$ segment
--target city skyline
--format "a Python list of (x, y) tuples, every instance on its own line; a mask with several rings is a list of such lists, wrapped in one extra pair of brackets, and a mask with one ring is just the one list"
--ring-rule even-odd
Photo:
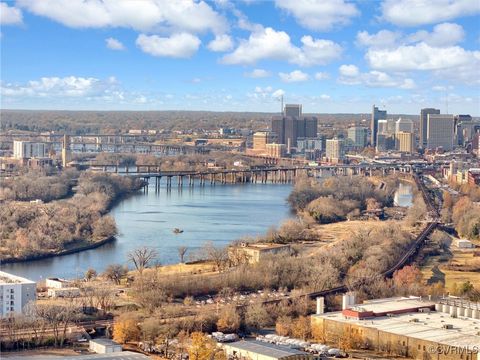
[(438, 1), (434, 3), (413, 3), (407, 0), (375, 2), (333, 0), (315, 4), (308, 1), (242, 2), (217, 1), (172, 3), (159, 1), (125, 2), (95, 1), (88, 3), (69, 1), (58, 3), (19, 0), (1, 2), (2, 94), (1, 108), (7, 109), (126, 110), (198, 110), (280, 112), (280, 94), (289, 103), (302, 103), (306, 113), (368, 113), (374, 104), (395, 114), (418, 114), (421, 108), (435, 107), (443, 113), (480, 115), (478, 88), (480, 81), (480, 34), (477, 24), (480, 5), (475, 1)]

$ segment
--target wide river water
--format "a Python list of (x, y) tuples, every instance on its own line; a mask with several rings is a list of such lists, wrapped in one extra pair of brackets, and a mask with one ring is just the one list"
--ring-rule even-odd
[[(89, 267), (101, 272), (111, 263), (127, 264), (127, 253), (141, 246), (153, 247), (158, 251), (160, 264), (178, 263), (179, 259), (177, 250), (180, 245), (188, 247), (186, 259), (210, 240), (217, 246), (223, 246), (246, 235), (262, 235), (272, 226), (291, 216), (286, 200), (291, 190), (291, 185), (279, 184), (246, 184), (205, 186), (185, 187), (180, 191), (174, 186), (169, 193), (163, 186), (157, 194), (152, 183), (147, 193), (140, 192), (120, 201), (111, 211), (117, 223), (119, 234), (114, 241), (97, 248), (73, 254), (26, 262), (1, 265), (1, 269), (33, 280), (40, 280), (47, 277), (80, 278)], [(409, 206), (411, 202), (411, 185), (401, 183), (394, 200), (401, 206)], [(183, 233), (176, 235), (171, 231), (175, 228), (183, 229)]]

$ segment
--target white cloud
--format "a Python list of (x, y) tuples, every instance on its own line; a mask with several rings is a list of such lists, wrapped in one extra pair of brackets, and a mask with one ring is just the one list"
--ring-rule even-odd
[(449, 20), (462, 16), (474, 15), (480, 12), (480, 2), (477, 0), (437, 0), (433, 1), (427, 0), (386, 0), (381, 4), (382, 18), (396, 25), (403, 26), (417, 26), (427, 24), (431, 24)]
[(279, 75), (280, 79), (284, 82), (301, 82), (306, 81), (309, 79), (309, 75), (299, 70), (294, 70), (293, 72), (287, 73), (280, 72)]
[(447, 69), (464, 65), (478, 68), (478, 63), (480, 60), (480, 51), (469, 51), (457, 46), (445, 47), (443, 48), (433, 47), (423, 42), (413, 45), (403, 45), (391, 50), (387, 49), (369, 49), (365, 56), (370, 66), (376, 69), (400, 71), (413, 70), (438, 70)]
[(263, 78), (271, 76), (271, 73), (266, 70), (262, 69), (255, 69), (250, 72), (247, 72), (243, 74), (247, 77), (254, 78)]
[(386, 30), (381, 30), (375, 34), (370, 34), (366, 31), (362, 31), (357, 33), (356, 40), (357, 45), (367, 47), (386, 48), (394, 45), (401, 35), (397, 32)]
[(33, 80), (21, 85), (8, 83), (2, 84), (1, 93), (3, 96), (14, 97), (75, 97), (98, 96), (102, 95), (107, 91), (111, 92), (116, 87), (117, 83), (116, 79), (113, 77), (103, 80), (91, 77), (86, 78), (84, 77), (69, 76), (64, 78), (56, 77), (43, 77), (38, 80)]
[(225, 34), (221, 35), (216, 36), (212, 41), (211, 40), (207, 47), (212, 51), (217, 52), (225, 52), (231, 50), (233, 47), (233, 42), (230, 36)]
[(341, 76), (350, 77), (355, 77), (359, 75), (360, 73), (359, 69), (357, 66), (353, 65), (341, 65), (339, 69), (340, 74)]
[(318, 39), (314, 39), (310, 36), (304, 36), (300, 39), (303, 45), (296, 58), (292, 62), (302, 66), (324, 65), (340, 57), (342, 50), (341, 46), (334, 42), (330, 40)]
[(315, 75), (315, 79), (318, 80), (324, 80), (329, 78), (329, 74), (325, 72), (317, 72)]
[(285, 91), (281, 89), (277, 89), (279, 90), (274, 91), (271, 96), (272, 96), (272, 98), (278, 99), (285, 95)]
[(107, 48), (108, 48), (112, 50), (125, 50), (125, 46), (118, 40), (114, 38), (110, 37), (106, 39), (105, 38)]
[(326, 94), (321, 94), (320, 97), (320, 99), (325, 100), (330, 100), (331, 98), (331, 96)]
[(257, 100), (267, 100), (272, 98), (274, 99), (278, 99), (283, 95), (285, 94), (285, 90), (279, 89), (274, 90), (271, 86), (261, 87), (260, 86), (256, 86), (253, 92), (254, 93), (247, 93), (247, 97)]
[(463, 27), (457, 24), (453, 23), (443, 23), (435, 26), (432, 32), (428, 32), (424, 30), (419, 31), (409, 36), (408, 40), (411, 42), (417, 42), (422, 41), (427, 44), (431, 46), (443, 47), (448, 46), (454, 45), (463, 40), (465, 35)]
[(161, 57), (184, 58), (190, 58), (198, 49), (201, 42), (199, 38), (193, 35), (186, 33), (178, 33), (172, 35), (169, 37), (161, 37), (154, 35), (149, 36), (144, 34), (139, 35), (136, 41), (137, 46), (143, 51), (151, 55)]
[(313, 30), (321, 30), (323, 31), (330, 30), (336, 26), (342, 26), (350, 23), (350, 19), (360, 14), (360, 13), (354, 4), (345, 2), (344, 0), (324, 0), (320, 1), (304, 0), (276, 0), (276, 6), (293, 15), (298, 23), (304, 27)]
[(0, 6), (0, 24), (3, 25), (17, 25), (22, 23), (22, 18), (23, 18), (21, 10), (13, 6), (8, 6), (8, 4), (1, 1)]
[(413, 89), (416, 85), (412, 78), (394, 77), (384, 72), (373, 70), (366, 73), (361, 73), (358, 67), (354, 65), (342, 65), (339, 69), (340, 76), (338, 80), (341, 83), (348, 85), (357, 85), (361, 84), (366, 86), (375, 88), (380, 87), (395, 87), (403, 89)]
[(89, 1), (79, 0), (43, 0), (39, 1), (27, 0), (17, 0), (18, 5), (37, 15), (44, 16), (70, 27), (81, 28), (125, 27), (143, 31), (150, 31), (162, 28), (170, 29), (175, 32), (198, 32), (211, 31), (215, 33), (224, 33), (228, 26), (226, 20), (203, 1), (183, 0), (144, 0), (140, 1), (122, 0), (106, 0), (102, 1), (96, 0)]
[(252, 32), (247, 40), (241, 40), (239, 46), (231, 53), (226, 55), (222, 58), (222, 62), (228, 64), (254, 64), (258, 61), (265, 59), (284, 60), (301, 66), (324, 65), (339, 57), (342, 51), (341, 46), (330, 40), (314, 39), (310, 36), (305, 36), (301, 38), (302, 46), (301, 48), (295, 46), (291, 43), (289, 35), (285, 32), (281, 31), (276, 31), (271, 28), (263, 28), (259, 30)]

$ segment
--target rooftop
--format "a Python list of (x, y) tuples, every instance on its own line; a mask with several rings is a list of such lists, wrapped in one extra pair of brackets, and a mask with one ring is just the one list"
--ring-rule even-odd
[[(47, 355), (29, 356), (28, 358), (32, 360), (53, 360), (62, 358), (68, 360), (145, 360), (150, 358), (142, 354), (128, 351), (124, 351), (122, 352), (111, 353), (105, 354), (98, 354), (78, 355), (65, 356)], [(12, 360), (24, 360), (28, 357), (17, 355), (10, 356), (2, 355), (5, 359)]]
[(22, 277), (17, 276), (6, 272), (0, 271), (0, 285), (9, 284), (22, 284), (20, 283), (29, 284), (34, 284), (35, 282)]
[[(433, 311), (429, 313), (414, 312), (398, 314), (391, 316), (385, 316), (362, 320), (351, 318), (346, 318), (341, 312), (337, 312), (319, 315), (313, 315), (314, 317), (323, 318), (340, 322), (359, 325), (364, 327), (373, 328), (394, 334), (408, 336), (414, 338), (457, 347), (469, 347), (480, 346), (480, 320), (462, 317), (454, 318), (445, 313)], [(442, 327), (447, 324), (451, 324), (453, 328), (448, 330)]]
[(287, 244), (264, 243), (263, 243), (243, 243), (239, 246), (245, 248), (256, 249), (261, 250), (268, 249), (285, 248), (290, 246)]
[(112, 345), (121, 345), (113, 340), (105, 338), (96, 338), (89, 341), (98, 344), (107, 346)]
[(253, 352), (262, 355), (278, 359), (294, 355), (309, 355), (308, 353), (298, 350), (287, 347), (258, 341), (257, 340), (249, 341), (242, 340), (237, 342), (230, 343), (223, 345), (226, 347)]
[(424, 300), (418, 297), (411, 297), (407, 298), (403, 297), (395, 297), (397, 298), (392, 298), (373, 300), (366, 301), (362, 304), (355, 305), (354, 308), (360, 308), (364, 311), (371, 311), (374, 313), (384, 313), (400, 311), (408, 309), (414, 309), (433, 306), (435, 305), (435, 302)]

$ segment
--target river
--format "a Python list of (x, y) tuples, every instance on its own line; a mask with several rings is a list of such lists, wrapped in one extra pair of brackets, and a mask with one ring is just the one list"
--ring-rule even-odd
[[(276, 225), (291, 215), (286, 199), (291, 191), (291, 184), (245, 184), (205, 186), (185, 187), (180, 191), (174, 187), (169, 193), (163, 186), (157, 194), (152, 183), (147, 193), (140, 192), (120, 201), (110, 212), (117, 222), (119, 233), (115, 240), (98, 248), (68, 255), (21, 263), (5, 264), (1, 266), (2, 270), (34, 280), (40, 280), (47, 277), (80, 278), (89, 267), (101, 272), (111, 263), (127, 264), (127, 254), (132, 250), (142, 246), (154, 247), (158, 251), (160, 264), (169, 264), (179, 262), (177, 250), (180, 245), (188, 247), (186, 259), (197, 251), (209, 240), (218, 246), (223, 246), (246, 235), (263, 235), (272, 225)], [(412, 185), (401, 183), (395, 195), (395, 204), (401, 206), (410, 206), (412, 199)], [(176, 235), (171, 231), (175, 228), (183, 229), (183, 233)]]

